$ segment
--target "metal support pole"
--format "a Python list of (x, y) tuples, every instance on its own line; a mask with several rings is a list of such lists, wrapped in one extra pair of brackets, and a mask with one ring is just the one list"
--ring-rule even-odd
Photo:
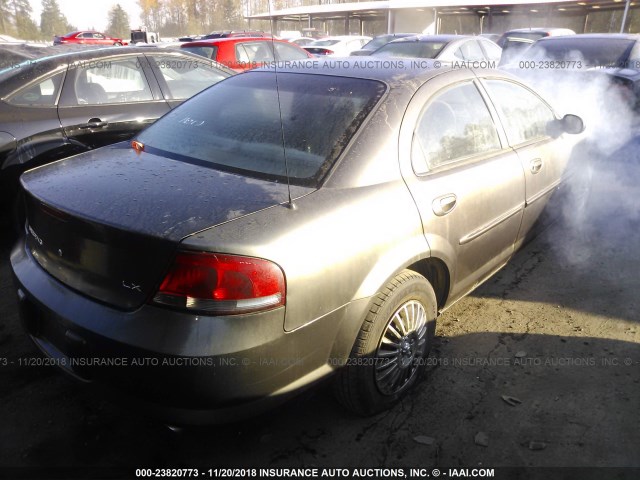
[(624, 29), (626, 22), (627, 17), (630, 5), (631, 0), (627, 0), (626, 3), (622, 20), (620, 31), (620, 33), (624, 33)]

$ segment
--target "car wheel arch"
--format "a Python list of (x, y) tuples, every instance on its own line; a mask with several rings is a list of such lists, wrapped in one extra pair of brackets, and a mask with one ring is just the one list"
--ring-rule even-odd
[(449, 295), (451, 274), (447, 265), (442, 259), (435, 257), (429, 257), (418, 261), (406, 267), (407, 270), (412, 270), (426, 278), (434, 290), (436, 297), (438, 311), (442, 310), (446, 304)]
[(417, 258), (408, 259), (397, 267), (381, 280), (375, 292), (366, 298), (356, 297), (347, 308), (342, 321), (336, 333), (329, 358), (335, 360), (344, 360), (348, 358), (357, 339), (358, 333), (364, 319), (376, 300), (377, 294), (390, 282), (405, 270), (410, 270), (424, 277), (434, 290), (436, 297), (438, 312), (442, 310), (446, 304), (449, 295), (451, 274), (449, 265), (442, 259), (438, 257), (430, 256), (429, 252), (425, 252)]

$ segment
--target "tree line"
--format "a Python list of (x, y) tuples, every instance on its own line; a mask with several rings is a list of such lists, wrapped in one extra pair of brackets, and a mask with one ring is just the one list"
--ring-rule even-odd
[[(137, 0), (141, 10), (141, 19), (134, 19), (133, 26), (138, 27), (138, 20), (150, 31), (160, 32), (162, 36), (177, 36), (206, 33), (219, 30), (245, 29), (249, 27), (244, 17), (251, 15), (292, 7), (333, 3), (342, 3), (348, 0), (222, 0), (218, 1), (204, 0)], [(28, 0), (0, 0), (0, 34), (5, 34), (26, 40), (51, 40), (54, 35), (61, 35), (76, 30), (61, 11), (56, 0), (42, 0), (42, 12), (39, 26), (32, 18), (32, 9)], [(127, 39), (129, 35), (131, 22), (127, 14), (117, 3), (109, 13), (109, 22), (105, 33)], [(256, 22), (252, 28), (269, 28), (268, 22)]]
[[(62, 35), (77, 30), (68, 20), (61, 10), (56, 0), (42, 0), (42, 11), (39, 25), (32, 18), (33, 11), (28, 0), (0, 0), (0, 34), (8, 35), (25, 40), (43, 40), (50, 41), (56, 35)], [(109, 11), (109, 22), (106, 32), (110, 35), (126, 39), (130, 36), (130, 23), (127, 13), (117, 4)]]
[[(141, 21), (149, 30), (159, 32), (164, 36), (180, 36), (188, 34), (199, 34), (222, 30), (247, 29), (249, 25), (244, 17), (248, 16), (293, 7), (335, 3), (341, 3), (354, 0), (222, 0), (218, 1), (204, 0), (137, 0), (141, 10)], [(252, 28), (263, 29), (269, 29), (269, 21), (262, 21), (251, 24)]]

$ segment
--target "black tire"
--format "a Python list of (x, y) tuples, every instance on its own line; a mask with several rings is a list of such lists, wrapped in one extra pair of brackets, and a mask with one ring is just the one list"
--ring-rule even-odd
[[(371, 415), (392, 407), (418, 382), (423, 375), (429, 350), (433, 341), (437, 312), (436, 296), (432, 287), (424, 277), (410, 270), (404, 270), (388, 283), (376, 297), (360, 329), (347, 364), (337, 372), (334, 385), (334, 392), (339, 402), (352, 412), (362, 415)], [(394, 327), (404, 323), (401, 333)]]
[(116, 42), (112, 45), (117, 46), (122, 46), (123, 44), (119, 42)]

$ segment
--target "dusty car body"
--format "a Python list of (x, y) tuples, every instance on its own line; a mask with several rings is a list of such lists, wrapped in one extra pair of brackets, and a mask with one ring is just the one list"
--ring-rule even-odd
[[(225, 80), (188, 101), (135, 138), (134, 148), (122, 143), (32, 170), (22, 176), (28, 213), (24, 239), (13, 249), (11, 260), (24, 324), (35, 344), (67, 372), (86, 381), (101, 381), (143, 402), (145, 411), (175, 423), (223, 422), (260, 412), (333, 374), (339, 400), (356, 413), (370, 414), (392, 406), (421, 378), (439, 314), (502, 267), (521, 243), (560, 184), (571, 146), (565, 132), (583, 129), (579, 117), (560, 118), (533, 91), (508, 75), (493, 71), (387, 68), (376, 70), (357, 68), (355, 59), (331, 69), (302, 64), (287, 71), (251, 71)], [(81, 363), (75, 359), (127, 359), (129, 368)], [(134, 360), (148, 358), (150, 363), (131, 365)]]

